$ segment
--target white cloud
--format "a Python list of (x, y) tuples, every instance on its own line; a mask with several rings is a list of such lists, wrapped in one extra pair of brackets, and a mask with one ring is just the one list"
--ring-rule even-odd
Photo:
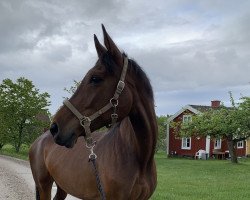
[(74, 79), (78, 80), (82, 79), (85, 73), (95, 64), (96, 54), (93, 41), (93, 34), (96, 33), (101, 41), (102, 35), (100, 24), (104, 23), (107, 29), (119, 47), (138, 62), (148, 74), (154, 88), (158, 114), (172, 114), (182, 106), (188, 104), (208, 104), (214, 98), (228, 101), (228, 91), (232, 90), (237, 96), (241, 93), (250, 96), (250, 66), (249, 62), (250, 52), (250, 26), (249, 21), (250, 13), (249, 8), (250, 2), (241, 0), (236, 2), (232, 0), (228, 1), (178, 1), (174, 0), (168, 1), (163, 0), (149, 1), (114, 0), (102, 1), (97, 0), (89, 1), (72, 0), (37, 1), (27, 0), (22, 1), (2, 0), (0, 4), (0, 80), (24, 76), (34, 81), (37, 87), (44, 91), (48, 91), (52, 96), (51, 112), (55, 112), (61, 103), (64, 95), (63, 88), (71, 85)]

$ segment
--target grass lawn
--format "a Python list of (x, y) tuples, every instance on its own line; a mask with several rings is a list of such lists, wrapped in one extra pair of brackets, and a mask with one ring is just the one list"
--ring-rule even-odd
[(19, 153), (16, 153), (15, 149), (12, 145), (6, 144), (8, 145), (4, 145), (2, 149), (0, 150), (0, 154), (9, 156), (25, 160), (28, 160), (28, 153), (29, 147), (26, 145), (22, 145), (22, 146)]
[[(231, 164), (231, 162), (226, 160), (200, 160), (178, 159), (167, 159), (164, 153), (158, 153), (156, 156), (157, 169), (158, 173), (158, 184), (155, 192), (151, 199), (152, 200), (250, 200), (250, 159), (240, 159), (238, 164)], [(5, 145), (1, 151), (0, 149), (0, 154), (8, 155), (27, 160), (28, 158), (27, 154), (28, 150), (28, 146), (23, 146), (19, 154), (15, 153), (14, 148), (10, 145)]]
[(240, 164), (231, 164), (230, 161), (224, 160), (200, 160), (178, 159), (167, 159), (163, 153), (161, 153), (156, 155), (157, 168), (158, 174), (158, 183), (157, 188), (151, 200), (244, 200), (250, 199), (250, 159), (240, 159)]

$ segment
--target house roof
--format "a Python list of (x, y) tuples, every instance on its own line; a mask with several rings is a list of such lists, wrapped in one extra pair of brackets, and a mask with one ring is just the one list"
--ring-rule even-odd
[(205, 112), (211, 109), (212, 107), (211, 106), (197, 105), (188, 105), (190, 106), (197, 110), (201, 112)]
[(43, 122), (47, 122), (50, 123), (50, 119), (48, 115), (43, 113), (40, 113), (36, 115), (36, 119), (37, 119)]
[[(194, 113), (195, 114), (200, 114), (204, 112), (209, 111), (211, 109), (219, 109), (222, 107), (218, 107), (214, 108), (210, 106), (198, 105), (187, 105), (185, 106), (169, 118), (168, 117), (167, 123), (169, 123), (178, 116), (186, 110), (188, 110)], [(225, 107), (228, 109), (230, 109), (230, 107)]]
[(186, 110), (190, 110), (192, 112), (196, 114), (198, 114), (202, 113), (202, 112), (190, 105), (185, 105), (187, 106), (182, 107), (180, 110), (170, 117), (168, 118), (167, 123), (169, 123), (183, 112)]

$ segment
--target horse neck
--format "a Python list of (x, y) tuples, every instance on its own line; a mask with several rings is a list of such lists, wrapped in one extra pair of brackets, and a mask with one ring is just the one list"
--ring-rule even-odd
[(137, 144), (138, 154), (138, 158), (141, 165), (145, 167), (153, 162), (156, 145), (158, 131), (156, 117), (154, 107), (154, 102), (145, 95), (141, 95), (143, 93), (140, 93), (140, 96), (136, 92), (135, 97), (136, 97), (134, 102), (135, 102), (133, 109), (129, 117), (130, 117), (131, 123), (133, 127), (136, 138)]

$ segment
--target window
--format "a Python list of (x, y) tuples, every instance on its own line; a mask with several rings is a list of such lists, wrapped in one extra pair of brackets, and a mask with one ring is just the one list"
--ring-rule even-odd
[(216, 139), (214, 145), (214, 149), (221, 149), (221, 139)]
[(183, 123), (187, 123), (192, 121), (192, 116), (190, 115), (183, 115)]
[(182, 138), (182, 149), (186, 149), (190, 150), (191, 148), (191, 138), (190, 137), (188, 138)]
[(241, 141), (237, 142), (237, 148), (243, 148), (244, 146), (244, 141)]

